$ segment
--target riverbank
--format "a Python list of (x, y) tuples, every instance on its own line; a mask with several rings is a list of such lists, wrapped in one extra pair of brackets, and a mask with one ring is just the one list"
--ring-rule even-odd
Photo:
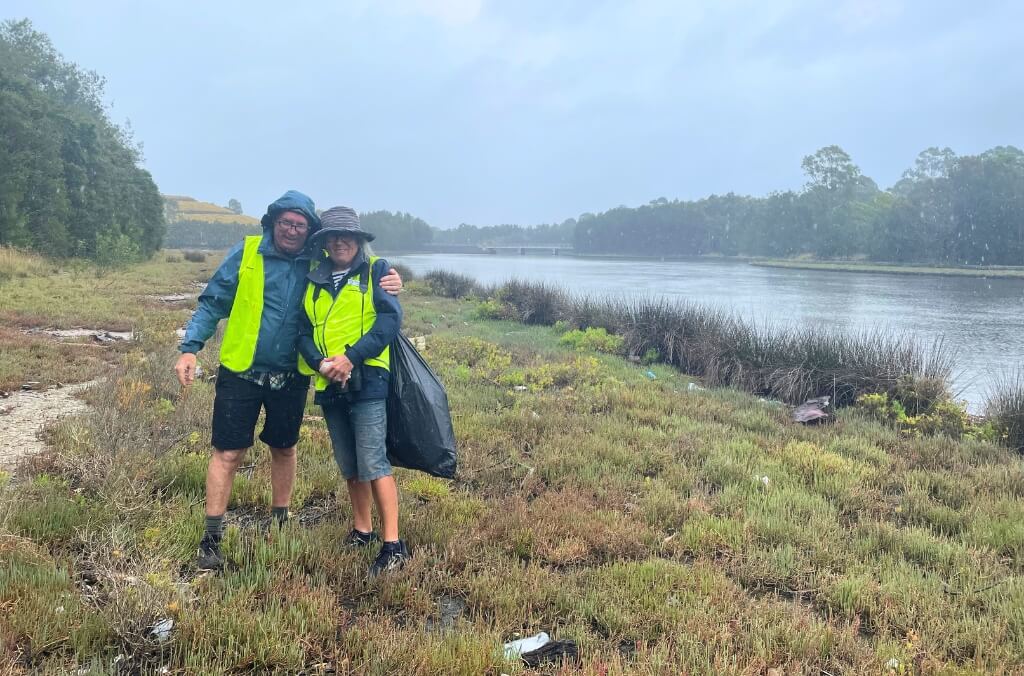
[(751, 260), (749, 264), (760, 267), (840, 272), (904, 275), (921, 275), (975, 277), (1024, 279), (1024, 268), (992, 267), (939, 267), (868, 263), (774, 260)]
[[(989, 442), (907, 437), (852, 410), (840, 411), (837, 424), (816, 429), (791, 425), (785, 408), (736, 391), (691, 389), (691, 378), (663, 365), (641, 366), (610, 355), (572, 350), (552, 328), (480, 318), (478, 302), (436, 297), (414, 282), (402, 296), (407, 334), (427, 336), (424, 355), (448, 387), (460, 455), (459, 476), (451, 482), (399, 470), (403, 534), (414, 546), (414, 559), (404, 571), (370, 583), (362, 575), (373, 554), (343, 548), (351, 517), (319, 411), (311, 405), (302, 434), (291, 527), (267, 535), (269, 460), (262, 445), (251, 455), (252, 469), (237, 478), (228, 516), (227, 571), (220, 577), (196, 577), (191, 561), (202, 525), (202, 496), (214, 383), (202, 380), (183, 398), (169, 370), (175, 356), (173, 323), (139, 317), (137, 341), (87, 394), (89, 413), (59, 422), (48, 434), (51, 450), (0, 486), (0, 638), (8, 648), (0, 667), (45, 672), (133, 670), (208, 673), (251, 671), (437, 674), (521, 673), (524, 667), (501, 656), (503, 642), (542, 631), (579, 645), (580, 673), (859, 673), (964, 671), (1013, 672), (1024, 668), (1024, 462)], [(127, 281), (153, 272), (142, 265), (107, 279), (113, 302), (130, 303)], [(172, 284), (132, 289), (157, 294), (189, 285), (192, 270), (182, 261)], [(12, 290), (16, 303), (54, 283), (42, 276)], [(69, 295), (39, 311), (74, 317), (76, 300)], [(199, 358), (207, 373), (215, 371), (216, 340)], [(151, 629), (173, 621), (165, 639)]]

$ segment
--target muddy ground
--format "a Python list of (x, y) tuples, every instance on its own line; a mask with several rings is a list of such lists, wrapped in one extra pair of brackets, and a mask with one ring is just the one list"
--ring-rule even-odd
[(45, 427), (62, 417), (83, 412), (87, 406), (77, 395), (100, 381), (91, 381), (61, 387), (42, 390), (29, 389), (13, 392), (0, 400), (0, 470), (13, 473), (23, 458), (44, 451), (47, 445), (38, 435)]

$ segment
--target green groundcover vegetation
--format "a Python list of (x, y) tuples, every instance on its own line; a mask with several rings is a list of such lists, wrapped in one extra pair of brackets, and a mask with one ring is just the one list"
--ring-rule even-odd
[[(415, 553), (405, 570), (369, 582), (364, 573), (373, 555), (343, 547), (351, 516), (318, 409), (310, 405), (302, 433), (292, 521), (284, 530), (270, 529), (268, 451), (259, 445), (234, 485), (226, 538), (227, 570), (220, 576), (197, 576), (192, 562), (200, 531), (213, 382), (202, 380), (183, 398), (170, 369), (176, 354), (173, 330), (188, 315), (188, 303), (169, 308), (141, 295), (128, 277), (153, 280), (149, 294), (184, 293), (209, 265), (174, 257), (104, 275), (121, 317), (139, 336), (85, 395), (92, 408), (49, 429), (50, 450), (3, 479), (0, 494), (0, 670), (49, 673), (353, 673), (525, 673), (528, 667), (502, 656), (503, 642), (542, 631), (579, 645), (578, 662), (541, 665), (539, 673), (633, 674), (878, 673), (1019, 673), (1024, 667), (1024, 462), (993, 441), (910, 434), (855, 407), (841, 410), (834, 424), (811, 428), (791, 424), (786, 406), (730, 389), (694, 389), (691, 378), (665, 365), (630, 362), (613, 353), (622, 347), (609, 333), (481, 318), (480, 301), (441, 298), (416, 281), (402, 297), (408, 334), (426, 336), (423, 353), (448, 387), (460, 455), (459, 476), (451, 482), (399, 470), (403, 532)], [(106, 317), (104, 307), (35, 306), (30, 299), (56, 273), (44, 266), (3, 281), (6, 319), (23, 322)], [(216, 341), (200, 357), (207, 374), (216, 367)], [(165, 637), (152, 630), (167, 619), (173, 624)]]

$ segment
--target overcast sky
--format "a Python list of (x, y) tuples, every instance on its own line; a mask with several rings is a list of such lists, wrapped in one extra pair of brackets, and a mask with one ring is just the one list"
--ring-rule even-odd
[(321, 208), (344, 203), (362, 211), (381, 209), (409, 211), (435, 225), (551, 222), (661, 197), (690, 199), (729, 191), (755, 195), (802, 186), (800, 159), (823, 145), (838, 144), (882, 187), (891, 186), (920, 150), (936, 144), (969, 155), (996, 145), (1024, 145), (1024, 3), (1014, 1), (874, 0), (795, 1), (659, 0), (648, 2), (517, 0), (408, 0), (336, 2), (159, 2), (6, 0), (4, 18), (30, 18), (66, 57), (105, 76), (113, 120), (130, 120), (160, 190), (224, 204), (235, 196), (253, 216), (289, 187), (307, 191)]

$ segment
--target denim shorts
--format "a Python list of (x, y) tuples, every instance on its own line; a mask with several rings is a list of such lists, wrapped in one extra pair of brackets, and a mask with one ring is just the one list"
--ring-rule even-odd
[(386, 399), (371, 399), (351, 402), (338, 401), (323, 407), (324, 416), (332, 442), (335, 459), (344, 478), (367, 482), (392, 474), (392, 468), (386, 454)]

